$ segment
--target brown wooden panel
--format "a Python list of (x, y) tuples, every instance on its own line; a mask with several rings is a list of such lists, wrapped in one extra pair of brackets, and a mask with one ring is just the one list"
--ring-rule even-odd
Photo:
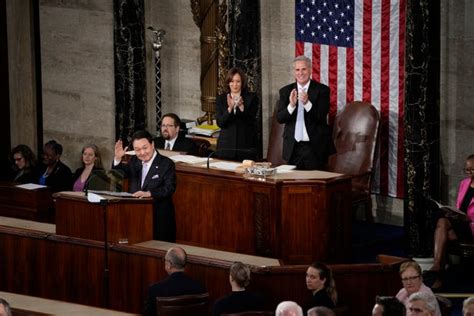
[(15, 186), (15, 184), (7, 182), (0, 182), (0, 216), (6, 216), (18, 218), (51, 222), (54, 222), (54, 205), (51, 196), (51, 192), (49, 188), (42, 188), (31, 190), (22, 189)]
[[(344, 176), (323, 180), (276, 180), (271, 178), (261, 181), (245, 177), (237, 173), (188, 166), (177, 163), (176, 167), (177, 173), (177, 190), (174, 196), (177, 226), (177, 241), (182, 243), (223, 250), (248, 254), (281, 258), (287, 263), (309, 263), (315, 260), (343, 260), (349, 258), (350, 228), (345, 223), (350, 222), (350, 197), (351, 185), (350, 178)], [(341, 226), (349, 231), (341, 233)]]
[(71, 197), (64, 194), (58, 194), (56, 201), (56, 234), (102, 241), (105, 239), (104, 232), (104, 211), (107, 215), (107, 239), (109, 242), (116, 243), (124, 239), (131, 244), (137, 243), (153, 239), (153, 213), (151, 200), (146, 201), (137, 199), (117, 199), (109, 201), (104, 205), (90, 203), (83, 197)]
[[(16, 293), (66, 301), (95, 306), (104, 307), (104, 252), (103, 243), (95, 241), (48, 234), (0, 226), (0, 290)], [(148, 286), (166, 276), (163, 259), (166, 251), (143, 248), (136, 245), (111, 245), (109, 252), (109, 294), (110, 308), (123, 311), (137, 313), (141, 312)], [(394, 295), (401, 286), (398, 274), (398, 268), (402, 259), (385, 257), (382, 264), (331, 264), (339, 296), (339, 305), (348, 306), (351, 315), (368, 315), (373, 305), (375, 295)], [(252, 280), (248, 290), (257, 291), (263, 295), (268, 310), (273, 310), (281, 300), (293, 300), (303, 305), (311, 296), (305, 285), (305, 277), (306, 265), (288, 265), (279, 267), (252, 267)], [(231, 263), (224, 258), (218, 259), (190, 255), (187, 273), (204, 284), (209, 292), (211, 302), (231, 291), (228, 279), (228, 271)]]

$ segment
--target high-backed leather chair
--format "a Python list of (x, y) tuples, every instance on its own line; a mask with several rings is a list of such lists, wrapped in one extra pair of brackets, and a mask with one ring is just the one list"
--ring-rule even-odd
[(272, 122), (267, 151), (267, 157), (266, 161), (271, 162), (273, 167), (274, 167), (288, 163), (282, 158), (283, 138), (284, 124), (280, 124), (276, 119), (277, 109), (275, 109), (272, 118)]
[(203, 316), (208, 314), (208, 300), (209, 296), (208, 292), (203, 294), (187, 295), (168, 297), (157, 297), (156, 300), (157, 314), (160, 316), (189, 316), (193, 315), (198, 316), (203, 315)]
[(447, 298), (437, 294), (435, 294), (438, 304), (440, 308), (441, 314), (443, 316), (447, 316), (451, 315), (452, 306), (452, 302)]
[(207, 157), (209, 154), (209, 149), (210, 145), (211, 145), (209, 141), (205, 139), (194, 137), (192, 139), (195, 144), (196, 144), (197, 148), (197, 156), (202, 157)]
[(372, 104), (356, 101), (346, 105), (343, 111), (337, 114), (333, 129), (333, 140), (337, 152), (329, 157), (328, 166), (328, 170), (334, 172), (351, 175), (352, 177), (352, 197), (353, 205), (356, 206), (361, 203), (365, 203), (365, 212), (367, 220), (372, 220), (371, 185), (376, 156), (380, 121), (380, 116), (376, 108)]

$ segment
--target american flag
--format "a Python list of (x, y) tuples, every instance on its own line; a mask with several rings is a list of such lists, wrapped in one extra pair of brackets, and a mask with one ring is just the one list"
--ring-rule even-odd
[(337, 112), (341, 111), (348, 102), (360, 100), (373, 104), (381, 114), (380, 144), (372, 192), (395, 197), (403, 197), (404, 172), (403, 133), (405, 62), (405, 38), (406, 0), (296, 0), (295, 21), (296, 55), (304, 55), (312, 59), (312, 78), (329, 86), (331, 90), (329, 119), (332, 124)]

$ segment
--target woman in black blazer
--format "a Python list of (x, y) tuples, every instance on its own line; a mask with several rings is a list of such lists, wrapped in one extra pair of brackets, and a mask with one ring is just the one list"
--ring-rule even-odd
[(256, 116), (258, 108), (258, 99), (256, 94), (248, 91), (246, 77), (242, 70), (234, 67), (228, 71), (226, 81), (228, 88), (226, 93), (218, 96), (216, 102), (216, 112), (217, 124), (221, 129), (217, 144), (216, 155), (221, 158), (232, 160), (241, 161), (245, 159), (255, 159), (257, 155), (256, 142)]

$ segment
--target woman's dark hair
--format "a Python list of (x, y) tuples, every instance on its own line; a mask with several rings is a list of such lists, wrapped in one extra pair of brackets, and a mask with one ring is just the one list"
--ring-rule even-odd
[(241, 78), (241, 84), (242, 82), (241, 91), (245, 91), (247, 88), (247, 78), (244, 72), (240, 69), (236, 67), (230, 68), (227, 74), (225, 82), (226, 82), (226, 88), (228, 92), (229, 90), (229, 84), (232, 80), (235, 74), (239, 74)]
[(63, 149), (62, 145), (58, 143), (54, 140), (51, 140), (44, 144), (45, 149), (47, 147), (51, 148), (58, 156), (62, 155)]
[(376, 304), (383, 306), (383, 315), (386, 316), (402, 316), (406, 315), (406, 310), (404, 304), (399, 301), (396, 297), (390, 296), (376, 296)]
[(36, 157), (32, 150), (26, 145), (22, 144), (20, 144), (13, 148), (11, 152), (10, 157), (10, 158), (13, 163), (14, 158), (13, 156), (18, 153), (22, 155), (25, 160), (25, 168), (30, 169), (36, 166)]
[(335, 305), (337, 305), (337, 294), (335, 282), (333, 278), (331, 269), (328, 266), (321, 262), (313, 262), (310, 266), (317, 270), (318, 270), (320, 279), (325, 279), (324, 286), (324, 288)]

